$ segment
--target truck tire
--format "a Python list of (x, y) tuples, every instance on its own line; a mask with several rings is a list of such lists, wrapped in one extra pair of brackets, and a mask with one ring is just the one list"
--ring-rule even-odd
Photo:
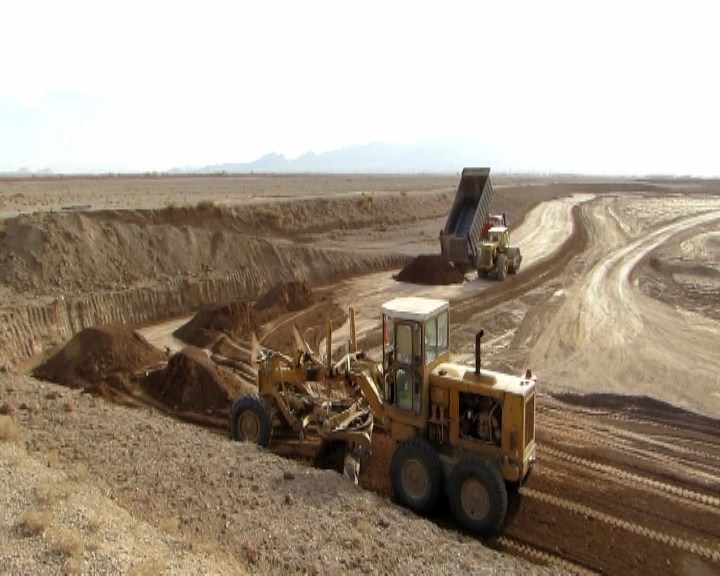
[(451, 475), (448, 496), (451, 509), (454, 517), (460, 526), (468, 530), (483, 535), (492, 535), (500, 529), (507, 513), (507, 490), (502, 477), (498, 469), (488, 461), (476, 456), (470, 456), (460, 461), (455, 467)]
[(506, 254), (502, 253), (498, 255), (496, 263), (497, 272), (497, 276), (498, 280), (502, 281), (506, 278), (508, 267)]
[(511, 271), (513, 274), (517, 274), (519, 272), (522, 260), (522, 257), (519, 249), (517, 249), (513, 261), (513, 265)]
[(431, 445), (422, 438), (414, 437), (405, 440), (398, 445), (392, 457), (391, 464), (391, 478), (393, 489), (398, 500), (402, 505), (419, 514), (427, 514), (435, 508), (441, 491), (442, 483), (442, 466), (438, 455)]
[(262, 399), (256, 394), (250, 394), (241, 397), (234, 402), (230, 411), (229, 424), (231, 437), (236, 441), (243, 442), (251, 442), (264, 447), (268, 446), (272, 437), (272, 422), (270, 414)]

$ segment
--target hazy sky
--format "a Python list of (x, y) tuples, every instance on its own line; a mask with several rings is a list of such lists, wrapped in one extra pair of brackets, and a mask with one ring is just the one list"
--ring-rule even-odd
[(375, 141), (410, 142), (458, 136), (499, 159), (495, 170), (720, 175), (720, 32), (720, 5), (716, 2), (567, 1), (487, 2), (357, 1), (136, 1), (8, 0), (0, 4), (0, 171), (21, 168), (67, 170), (164, 170), (175, 167), (251, 161), (272, 150), (290, 157)]

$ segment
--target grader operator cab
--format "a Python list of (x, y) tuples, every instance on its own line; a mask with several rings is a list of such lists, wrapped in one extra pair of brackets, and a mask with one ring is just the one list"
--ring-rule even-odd
[[(274, 431), (295, 433), (299, 440), (309, 441), (311, 432), (326, 442), (345, 443), (345, 470), (357, 470), (363, 454), (371, 445), (372, 426), (383, 429), (396, 443), (390, 466), (390, 480), (399, 503), (422, 515), (432, 511), (443, 493), (447, 495), (453, 515), (463, 528), (487, 535), (500, 529), (507, 510), (507, 484), (519, 485), (525, 480), (535, 460), (535, 379), (529, 371), (521, 378), (481, 368), (480, 345), (482, 330), (476, 334), (474, 367), (450, 362), (449, 339), (449, 303), (444, 300), (403, 296), (382, 305), (382, 362), (368, 361), (355, 347), (354, 314), (352, 308), (350, 352), (334, 364), (330, 361), (331, 331), (328, 325), (327, 359), (320, 359), (310, 351), (299, 350), (293, 358), (264, 351), (258, 376), (259, 396), (246, 396), (235, 401), (230, 416), (230, 431), (235, 440), (249, 440), (267, 446)], [(337, 391), (338, 385), (356, 396), (353, 400), (339, 401)]]

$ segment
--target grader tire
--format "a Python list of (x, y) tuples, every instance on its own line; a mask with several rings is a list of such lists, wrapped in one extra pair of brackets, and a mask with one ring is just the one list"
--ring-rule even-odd
[(243, 442), (251, 442), (264, 447), (268, 446), (272, 437), (272, 422), (270, 414), (263, 401), (257, 394), (250, 394), (237, 399), (230, 410), (229, 424), (231, 437), (236, 441)]
[(501, 527), (506, 515), (508, 498), (507, 491), (504, 481), (498, 469), (490, 463), (478, 457), (469, 457), (460, 461), (455, 467), (451, 475), (448, 494), (450, 506), (455, 519), (464, 529), (483, 535), (491, 535), (497, 532)]
[(422, 438), (413, 437), (400, 443), (393, 454), (391, 462), (391, 480), (396, 497), (401, 504), (418, 514), (428, 514), (435, 508), (441, 491), (442, 483), (442, 466), (438, 455), (430, 444)]

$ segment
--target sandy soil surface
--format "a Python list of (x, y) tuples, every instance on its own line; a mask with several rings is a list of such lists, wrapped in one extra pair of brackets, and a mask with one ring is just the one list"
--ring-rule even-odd
[[(432, 286), (398, 282), (392, 277), (414, 256), (439, 252), (437, 237), (452, 200), (458, 177), (297, 177), (131, 178), (2, 182), (2, 279), (3, 359), (10, 374), (0, 377), (6, 459), (3, 481), (25, 486), (8, 492), (5, 529), (11, 543), (0, 554), (21, 569), (53, 561), (51, 569), (193, 571), (199, 565), (222, 571), (498, 571), (527, 571), (541, 563), (559, 569), (613, 573), (715, 573), (719, 570), (720, 384), (718, 369), (720, 270), (720, 182), (691, 180), (495, 178), (495, 209), (509, 212), (513, 238), (525, 254), (521, 272), (502, 283), (466, 275), (464, 282)], [(323, 349), (318, 310), (356, 308), (361, 343), (371, 354), (378, 345), (379, 305), (400, 293), (449, 298), (455, 359), (470, 360), (474, 331), (484, 326), (483, 359), (493, 368), (519, 373), (529, 366), (540, 376), (542, 393), (538, 405), (539, 466), (512, 504), (503, 537), (487, 542), (454, 533), (445, 512), (427, 522), (394, 507), (378, 477), (360, 479), (382, 496), (348, 486), (335, 473), (313, 470), (249, 447), (239, 447), (208, 431), (223, 427), (223, 406), (179, 408), (141, 385), (143, 370), (121, 377), (98, 370), (94, 392), (141, 407), (130, 409), (15, 373), (44, 362), (75, 333), (106, 316), (127, 325), (149, 324), (141, 332), (166, 357), (187, 344), (173, 335), (201, 307), (224, 301), (252, 301), (273, 285), (290, 279), (308, 282), (320, 303), (298, 311), (283, 310), (264, 330), (262, 336), (289, 343), (288, 330), (296, 323), (317, 349)], [(73, 495), (44, 496), (50, 476), (92, 497), (110, 498), (109, 510), (140, 529), (143, 536), (117, 546), (104, 518), (84, 518)], [(194, 352), (188, 356), (213, 386), (226, 390), (229, 385)], [(410, 556), (401, 534), (424, 534), (413, 542), (435, 543)], [(250, 343), (239, 340), (214, 349), (246, 355)], [(338, 316), (333, 342), (346, 342), (347, 327)], [(253, 374), (234, 370), (240, 386), (249, 385)], [(197, 422), (200, 428), (161, 415), (160, 411)], [(146, 550), (156, 550), (157, 563), (148, 568)], [(45, 212), (12, 217), (37, 205)], [(318, 507), (322, 521), (306, 522)], [(488, 547), (522, 558), (499, 556)]]

